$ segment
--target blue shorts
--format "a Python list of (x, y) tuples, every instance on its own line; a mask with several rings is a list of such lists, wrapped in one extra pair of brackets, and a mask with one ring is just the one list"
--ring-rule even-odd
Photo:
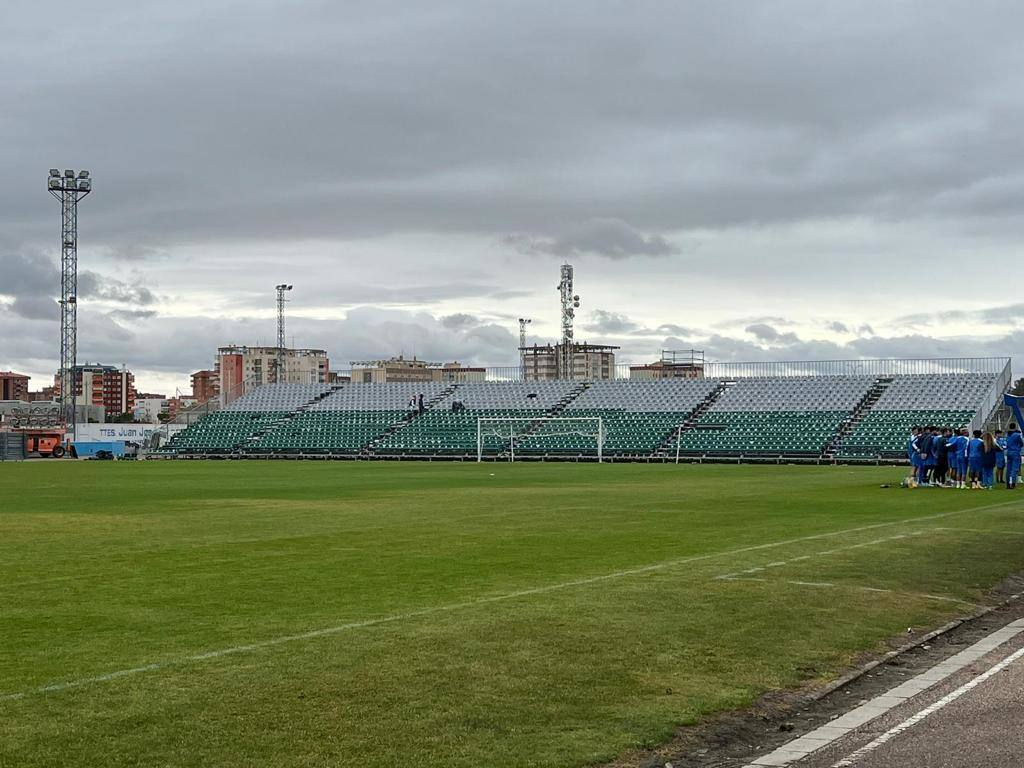
[(982, 459), (979, 455), (978, 457), (969, 457), (969, 468), (972, 473), (980, 473), (983, 468), (983, 463)]
[(1005, 468), (1006, 464), (1006, 458), (1004, 453), (1001, 452), (996, 455), (996, 467), (1000, 469)]

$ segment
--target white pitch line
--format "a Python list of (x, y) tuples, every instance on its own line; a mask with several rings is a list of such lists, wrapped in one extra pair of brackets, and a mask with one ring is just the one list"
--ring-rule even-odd
[(917, 536), (925, 535), (926, 531), (916, 531), (905, 534), (901, 534), (822, 551), (793, 558), (789, 560), (772, 562), (762, 566), (757, 566), (732, 573), (724, 574), (714, 578), (720, 580), (732, 580), (752, 574), (762, 572), (770, 568), (779, 567), (806, 560), (840, 553)]
[(995, 535), (1019, 536), (1024, 537), (1024, 531), (999, 530), (955, 527), (936, 527), (932, 530), (942, 531), (959, 532), (977, 533)]
[(1013, 501), (979, 507), (955, 510), (810, 535), (718, 552), (685, 557), (613, 572), (449, 604), (376, 618), (342, 624), (206, 652), (76, 680), (54, 683), (19, 692), (0, 693), (0, 702), (22, 699), (30, 695), (62, 691), (175, 666), (260, 650), (292, 642), (328, 636), (352, 630), (396, 622), (438, 613), (447, 612), (573, 588), (626, 577), (665, 570), (681, 565), (728, 556), (769, 549), (882, 528), (944, 518), (954, 515), (1017, 504)]
[(727, 579), (731, 581), (751, 581), (768, 584), (779, 583), (803, 587), (841, 589), (870, 592), (953, 603), (962, 605), (977, 609), (983, 609), (992, 607), (948, 596), (914, 592), (900, 591), (889, 589), (858, 585), (796, 580), (778, 580), (748, 576), (734, 576)]
[(919, 712), (884, 733), (868, 744), (852, 753), (845, 758), (833, 764), (832, 768), (848, 768), (870, 753), (900, 734), (916, 725), (931, 715), (937, 712), (1005, 669), (1024, 655), (1024, 647), (1013, 653), (986, 671)]

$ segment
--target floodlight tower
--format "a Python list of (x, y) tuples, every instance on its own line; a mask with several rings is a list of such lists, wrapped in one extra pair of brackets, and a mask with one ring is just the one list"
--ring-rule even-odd
[(560, 293), (561, 303), (562, 335), (560, 360), (562, 377), (573, 379), (573, 357), (574, 339), (573, 326), (575, 310), (580, 307), (580, 297), (573, 292), (573, 279), (574, 273), (573, 266), (567, 263), (561, 266), (561, 279), (558, 288)]
[(89, 171), (64, 170), (63, 174), (57, 169), (49, 169), (47, 188), (51, 195), (61, 203), (62, 221), (61, 291), (60, 368), (59, 372), (61, 420), (71, 439), (75, 439), (75, 373), (77, 349), (77, 207), (79, 201), (92, 191)]
[(276, 364), (275, 383), (282, 383), (282, 373), (284, 370), (285, 348), (286, 344), (285, 333), (284, 306), (287, 300), (284, 298), (285, 292), (293, 290), (293, 286), (289, 284), (280, 284), (275, 287), (277, 292), (277, 357)]
[(519, 318), (519, 341), (521, 368), (521, 374), (524, 381), (526, 377), (526, 355), (525, 351), (526, 343), (526, 326), (532, 323), (532, 320), (528, 318)]

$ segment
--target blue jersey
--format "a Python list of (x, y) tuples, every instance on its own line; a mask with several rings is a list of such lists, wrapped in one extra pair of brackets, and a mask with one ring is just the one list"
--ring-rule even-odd
[(949, 455), (958, 459), (965, 457), (967, 442), (967, 438), (961, 435), (957, 435), (950, 438), (948, 443), (949, 449)]
[(1018, 430), (1013, 432), (1010, 432), (1006, 438), (1006, 450), (1008, 454), (1019, 456), (1024, 448), (1024, 438)]
[(980, 458), (984, 452), (984, 444), (981, 438), (971, 438), (969, 443), (968, 452), (968, 458)]

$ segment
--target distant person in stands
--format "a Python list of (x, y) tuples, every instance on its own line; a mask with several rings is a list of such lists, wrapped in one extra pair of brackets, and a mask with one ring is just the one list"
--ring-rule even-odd
[(983, 465), (983, 460), (984, 444), (981, 430), (974, 430), (968, 445), (968, 461), (970, 476), (971, 489), (977, 489), (981, 488), (981, 477)]
[(996, 472), (995, 482), (1001, 485), (1005, 482), (1006, 452), (1006, 438), (1002, 430), (996, 430), (995, 435), (995, 439), (1000, 449), (997, 455)]
[(942, 486), (946, 483), (949, 470), (947, 442), (952, 432), (946, 427), (941, 430), (937, 430), (933, 440), (933, 453), (935, 457), (935, 468), (933, 474), (933, 485)]
[(423, 414), (425, 410), (424, 396), (421, 392), (418, 396), (416, 403), (417, 409), (419, 414)]
[(985, 432), (982, 436), (983, 448), (981, 485), (984, 489), (989, 490), (993, 489), (995, 471), (998, 457), (1002, 452), (1002, 447), (998, 445), (995, 438), (991, 432)]
[(1006, 439), (1006, 481), (1008, 489), (1015, 489), (1021, 466), (1021, 454), (1024, 447), (1024, 439), (1015, 422), (1011, 422), (1008, 427), (1008, 433)]

